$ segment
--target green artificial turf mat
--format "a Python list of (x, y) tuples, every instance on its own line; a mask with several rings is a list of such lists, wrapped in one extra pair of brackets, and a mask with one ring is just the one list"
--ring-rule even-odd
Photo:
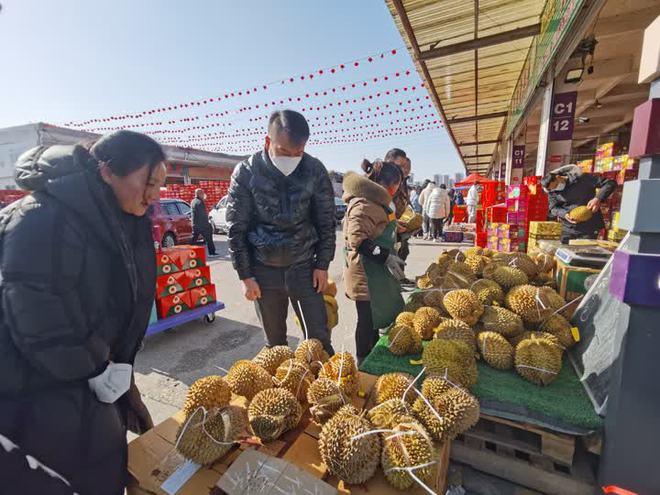
[[(516, 419), (576, 434), (585, 433), (602, 428), (603, 419), (595, 413), (592, 405), (577, 376), (565, 358), (563, 367), (556, 379), (550, 385), (543, 387), (528, 382), (522, 378), (513, 370), (503, 371), (494, 369), (482, 362), (478, 362), (479, 377), (477, 383), (471, 391), (480, 401), (482, 409), (490, 414)], [(415, 376), (422, 370), (422, 366), (409, 364), (411, 360), (421, 360), (421, 355), (396, 356), (388, 350), (387, 336), (383, 336), (360, 367), (361, 371), (378, 376), (388, 372), (401, 371), (409, 373)]]

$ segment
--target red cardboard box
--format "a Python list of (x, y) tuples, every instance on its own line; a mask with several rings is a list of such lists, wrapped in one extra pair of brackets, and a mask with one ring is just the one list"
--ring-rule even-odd
[(200, 287), (211, 284), (211, 278), (210, 267), (206, 266), (201, 266), (203, 267), (189, 269), (184, 272), (186, 275), (186, 285), (184, 290), (189, 290), (195, 288)]
[(193, 309), (195, 308), (216, 302), (216, 289), (214, 284), (210, 284), (205, 286), (192, 289), (188, 292)]
[(160, 275), (168, 275), (168, 274), (181, 271), (178, 266), (168, 253), (162, 252), (157, 254), (157, 274)]
[(187, 270), (193, 268), (197, 268), (206, 265), (206, 252), (204, 246), (198, 246), (187, 245), (183, 246), (179, 246), (163, 249), (163, 252), (168, 255), (176, 264), (180, 270)]
[(175, 272), (168, 275), (162, 275), (157, 278), (156, 287), (156, 297), (161, 298), (173, 295), (188, 290), (189, 286), (189, 280), (188, 282), (187, 272)]
[(155, 300), (156, 301), (158, 313), (158, 317), (161, 319), (177, 315), (186, 311), (192, 309), (189, 291), (176, 294)]

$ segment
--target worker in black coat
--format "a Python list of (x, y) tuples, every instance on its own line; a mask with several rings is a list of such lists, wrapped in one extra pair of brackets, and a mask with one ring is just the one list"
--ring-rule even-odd
[[(600, 230), (605, 227), (600, 207), (601, 203), (607, 199), (616, 189), (616, 182), (599, 176), (583, 173), (582, 169), (575, 165), (566, 165), (551, 172), (544, 177), (541, 182), (544, 189), (549, 195), (549, 212), (550, 216), (559, 220), (562, 226), (561, 242), (567, 245), (570, 239), (596, 239)], [(577, 223), (569, 217), (570, 211), (579, 206), (586, 206), (593, 211), (593, 216), (588, 221)]]
[(213, 236), (213, 230), (208, 215), (205, 203), (205, 198), (206, 196), (203, 190), (198, 188), (195, 192), (195, 197), (191, 203), (193, 230), (193, 236), (192, 243), (195, 244), (200, 234), (207, 244), (207, 248), (210, 256), (216, 256), (216, 251)]
[(237, 165), (233, 173), (228, 194), (227, 215), (229, 248), (234, 267), (243, 285), (246, 298), (255, 302), (257, 314), (262, 324), (268, 346), (287, 345), (287, 313), (290, 300), (308, 338), (319, 338), (327, 352), (333, 353), (327, 326), (325, 305), (322, 294), (327, 286), (329, 265), (335, 255), (335, 203), (332, 185), (326, 169), (320, 161), (304, 152), (309, 135), (309, 126), (302, 114), (289, 110), (273, 112), (270, 120), (264, 149)]
[[(153, 425), (136, 387), (131, 368), (147, 328), (153, 303), (156, 276), (155, 253), (150, 220), (145, 214), (150, 204), (157, 201), (166, 176), (162, 147), (146, 136), (130, 131), (121, 131), (101, 137), (89, 150), (82, 146), (35, 147), (17, 159), (16, 184), (32, 193), (0, 212), (0, 295), (0, 434), (63, 478), (78, 494), (123, 495), (127, 480), (127, 428), (139, 434)], [(2, 472), (0, 492), (25, 495), (50, 494), (50, 484), (35, 482), (30, 471)]]

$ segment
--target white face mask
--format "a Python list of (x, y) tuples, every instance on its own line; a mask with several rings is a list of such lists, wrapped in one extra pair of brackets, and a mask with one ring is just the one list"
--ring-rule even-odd
[(302, 159), (302, 156), (293, 157), (279, 156), (273, 156), (269, 150), (269, 156), (273, 164), (283, 175), (288, 176), (295, 170)]

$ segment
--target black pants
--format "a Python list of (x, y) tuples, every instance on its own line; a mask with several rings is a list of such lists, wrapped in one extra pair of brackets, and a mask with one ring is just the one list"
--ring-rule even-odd
[(290, 301), (301, 324), (303, 335), (320, 340), (328, 354), (334, 354), (327, 325), (326, 309), (322, 294), (317, 293), (313, 286), (313, 265), (310, 261), (300, 264), (282, 268), (265, 266), (259, 264), (253, 267), (253, 272), (261, 290), (261, 298), (255, 301), (256, 311), (264, 330), (267, 346), (287, 345), (287, 324), (288, 306)]
[(444, 218), (437, 219), (433, 218), (432, 220), (431, 218), (431, 237), (434, 239), (438, 239), (442, 236), (443, 230), (443, 228)]
[(400, 247), (398, 252), (398, 256), (404, 261), (407, 259), (410, 253), (409, 242), (409, 234), (406, 234), (404, 238), (400, 235), (399, 234)]
[(356, 301), (357, 317), (357, 323), (355, 336), (357, 357), (360, 362), (368, 355), (375, 346), (379, 339), (379, 330), (374, 328), (371, 309), (370, 301)]
[(429, 216), (425, 213), (423, 215), (423, 233), (425, 237), (429, 235), (430, 235), (430, 225), (431, 221)]
[(201, 235), (207, 246), (208, 251), (210, 255), (216, 255), (215, 245), (213, 239), (213, 233), (210, 225), (208, 229), (193, 228), (193, 233), (192, 244), (197, 244), (198, 237)]

